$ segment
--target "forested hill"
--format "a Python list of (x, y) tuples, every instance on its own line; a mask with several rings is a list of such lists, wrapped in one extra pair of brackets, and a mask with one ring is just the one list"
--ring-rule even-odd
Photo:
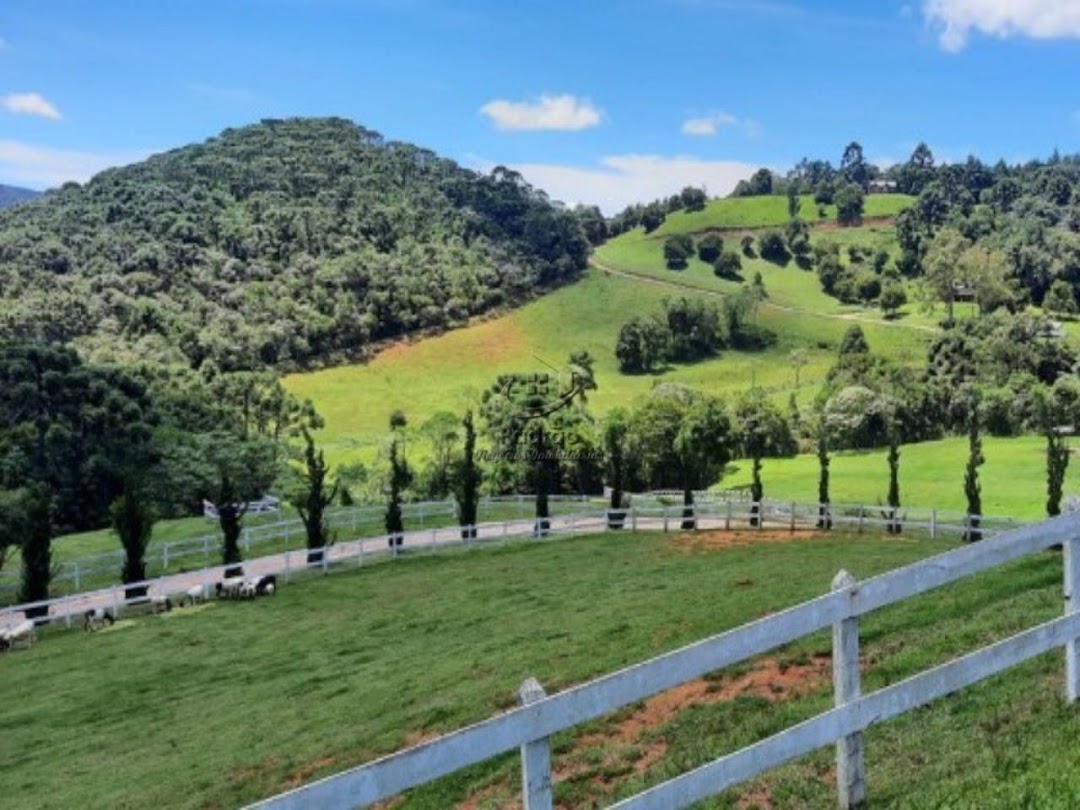
[(68, 184), (29, 203), (0, 211), (0, 338), (37, 338), (73, 342), (92, 358), (120, 360), (140, 358), (202, 364), (210, 360), (225, 370), (304, 363), (316, 357), (360, 353), (373, 342), (422, 329), (448, 327), (496, 306), (522, 300), (538, 289), (573, 278), (586, 266), (588, 245), (574, 216), (553, 205), (514, 173), (501, 169), (484, 176), (412, 145), (385, 141), (379, 134), (342, 119), (268, 120), (98, 175), (83, 186)]
[(39, 192), (28, 189), (12, 186), (0, 184), (0, 209), (14, 204), (32, 199), (39, 196)]

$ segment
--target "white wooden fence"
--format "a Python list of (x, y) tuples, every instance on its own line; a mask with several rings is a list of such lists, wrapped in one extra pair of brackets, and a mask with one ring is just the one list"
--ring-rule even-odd
[[(151, 544), (146, 561), (146, 570), (161, 575), (192, 568), (193, 564), (207, 566), (220, 553), (221, 537), (220, 533), (208, 533), (197, 537)], [(124, 560), (123, 549), (87, 555), (60, 563), (52, 579), (53, 590), (81, 593), (87, 584), (107, 578), (118, 579)], [(299, 547), (304, 545), (304, 527), (299, 519), (280, 519), (246, 526), (242, 532), (239, 545), (245, 555), (272, 544)], [(330, 531), (353, 539), (364, 536), (377, 537), (381, 532), (386, 508), (382, 506), (358, 506), (328, 510), (327, 522)], [(447, 500), (403, 504), (403, 519), (410, 528), (430, 528), (430, 524), (446, 525), (455, 521), (456, 502)], [(527, 496), (499, 496), (483, 499), (480, 504), (481, 511), (511, 504), (517, 505), (516, 511), (524, 518), (532, 511)], [(582, 496), (551, 496), (554, 511), (574, 511), (589, 508), (588, 499)], [(0, 574), (0, 596), (18, 591), (19, 579), (17, 567), (11, 565)]]
[[(521, 750), (523, 799), (526, 810), (548, 810), (552, 807), (551, 736), (679, 685), (789, 643), (821, 629), (832, 627), (835, 708), (613, 805), (636, 810), (669, 810), (686, 807), (786, 762), (832, 743), (837, 747), (838, 799), (840, 808), (859, 807), (867, 801), (862, 735), (865, 729), (979, 681), (1059, 646), (1066, 649), (1066, 698), (1074, 703), (1080, 696), (1080, 515), (1066, 515), (1035, 526), (1023, 527), (860, 582), (844, 572), (838, 574), (829, 593), (757, 621), (550, 696), (531, 678), (521, 687), (521, 706), (501, 715), (253, 805), (264, 810), (331, 810), (366, 806), (506, 752)], [(861, 615), (1057, 544), (1063, 544), (1065, 615), (870, 694), (861, 694), (858, 626)]]
[[(626, 510), (602, 510), (578, 496), (564, 496), (550, 519), (548, 528), (538, 532), (533, 517), (478, 524), (473, 541), (464, 541), (461, 527), (442, 522), (430, 528), (405, 533), (405, 549), (434, 551), (489, 541), (593, 533), (613, 529), (676, 531), (688, 527), (704, 530), (753, 531), (818, 529), (825, 513), (829, 527), (859, 531), (881, 531), (891, 524), (927, 531), (932, 538), (940, 534), (962, 535), (973, 520), (962, 513), (931, 510), (900, 510), (895, 516), (880, 507), (806, 504), (764, 501), (757, 504), (731, 500), (702, 502), (689, 509), (683, 506), (635, 506)], [(90, 607), (108, 607), (117, 615), (124, 607), (145, 602), (144, 598), (127, 599), (127, 590), (145, 587), (149, 596), (174, 596), (199, 583), (209, 588), (222, 579), (225, 566), (212, 566), (171, 574), (168, 567), (177, 560), (174, 549), (171, 557), (168, 549), (160, 574), (143, 582), (75, 592), (47, 600), (0, 607), (0, 628), (12, 624), (21, 612), (40, 610), (39, 623), (62, 621), (69, 628)], [(331, 515), (330, 526), (352, 531), (353, 539), (327, 547), (318, 568), (325, 574), (346, 563), (362, 565), (367, 561), (392, 555), (387, 536), (357, 535), (359, 510), (340, 510)], [(248, 575), (283, 575), (287, 582), (293, 574), (310, 568), (305, 547), (250, 559), (244, 565)], [(257, 539), (240, 545), (248, 552), (253, 545), (267, 542), (292, 529), (299, 545), (303, 540), (299, 520), (250, 528)], [(976, 518), (985, 536), (1019, 525), (1010, 519), (984, 516)], [(195, 539), (195, 552), (207, 559), (218, 551), (218, 535)], [(447, 501), (415, 505), (413, 515), (446, 516)], [(487, 500), (489, 506), (498, 502), (519, 504), (523, 515), (533, 510), (527, 495)], [(115, 572), (120, 567), (118, 558), (104, 571)]]

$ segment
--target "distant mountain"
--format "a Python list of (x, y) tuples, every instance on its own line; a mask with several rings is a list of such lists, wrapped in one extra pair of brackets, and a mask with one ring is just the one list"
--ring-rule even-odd
[(2, 208), (21, 202), (33, 199), (40, 196), (40, 192), (28, 189), (0, 184), (0, 208)]
[(70, 183), (36, 200), (0, 212), (0, 336), (71, 341), (95, 359), (173, 361), (198, 366), (210, 361), (223, 370), (302, 364), (317, 358), (363, 354), (371, 343), (417, 331), (450, 327), (497, 306), (521, 302), (539, 290), (576, 277), (587, 265), (588, 244), (574, 214), (556, 207), (515, 173), (500, 168), (485, 176), (413, 145), (385, 141), (379, 134), (343, 119), (268, 120), (125, 167), (105, 171), (84, 185)]

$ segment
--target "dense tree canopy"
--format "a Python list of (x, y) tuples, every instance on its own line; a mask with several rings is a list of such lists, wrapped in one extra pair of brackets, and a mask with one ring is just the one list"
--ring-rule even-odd
[(341, 119), (288, 119), (228, 130), (208, 141), (155, 156), (142, 163), (101, 173), (84, 186), (71, 183), (35, 201), (0, 211), (0, 338), (73, 341), (93, 359), (165, 359), (198, 367), (211, 360), (223, 370), (302, 363), (318, 356), (361, 352), (373, 342), (418, 330), (450, 326), (496, 306), (520, 300), (539, 288), (574, 278), (585, 266), (589, 243), (576, 216), (556, 207), (515, 173), (499, 166), (488, 176), (469, 171), (416, 146), (385, 141), (378, 134)]

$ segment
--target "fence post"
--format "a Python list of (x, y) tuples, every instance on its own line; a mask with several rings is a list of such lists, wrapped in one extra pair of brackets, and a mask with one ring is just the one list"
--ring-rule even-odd
[(80, 567), (77, 560), (73, 563), (74, 567), (74, 572), (75, 590), (80, 592), (81, 588), (81, 584)]
[(168, 570), (169, 560), (169, 543), (167, 542), (163, 544), (163, 555), (162, 570)]
[(791, 515), (790, 530), (793, 535), (796, 529), (797, 506), (796, 502), (792, 501), (791, 506)]
[[(840, 706), (858, 698), (861, 693), (861, 681), (859, 663), (859, 639), (858, 618), (854, 616), (833, 624), (833, 676), (835, 705)], [(853, 810), (865, 807), (867, 802), (862, 731), (838, 740), (836, 745), (838, 798), (840, 810)], [(850, 573), (841, 569), (832, 581), (832, 591), (847, 591), (850, 599), (856, 593), (856, 581)]]
[(865, 507), (860, 504), (859, 511), (858, 533), (863, 533), (865, 514)]
[(631, 516), (631, 521), (632, 531), (635, 532), (637, 531), (637, 512), (635, 506), (631, 506), (630, 512)]
[(666, 506), (663, 509), (663, 530), (666, 534), (668, 531), (668, 510)]
[[(1065, 614), (1080, 612), (1080, 535), (1070, 539), (1063, 544)], [(1066, 697), (1068, 702), (1073, 703), (1080, 699), (1080, 640), (1074, 639), (1065, 645), (1066, 668)]]
[(321, 559), (322, 565), (322, 572), (325, 576), (328, 572), (329, 552), (329, 546), (324, 545), (322, 549)]
[(932, 508), (930, 518), (930, 536), (931, 540), (936, 539), (937, 521), (937, 510)]
[(290, 566), (291, 552), (287, 551), (285, 553), (285, 565), (284, 569), (285, 579), (286, 584), (288, 584), (290, 580), (290, 575), (291, 571)]
[(732, 502), (729, 498), (726, 502), (725, 525), (725, 531), (730, 531), (733, 513), (733, 506)]
[[(522, 774), (522, 785), (524, 810), (551, 810), (553, 805), (551, 778), (551, 766), (549, 738), (543, 738), (521, 746)], [(528, 678), (519, 689), (520, 700), (523, 706), (528, 706), (546, 697), (545, 689), (533, 678)]]

